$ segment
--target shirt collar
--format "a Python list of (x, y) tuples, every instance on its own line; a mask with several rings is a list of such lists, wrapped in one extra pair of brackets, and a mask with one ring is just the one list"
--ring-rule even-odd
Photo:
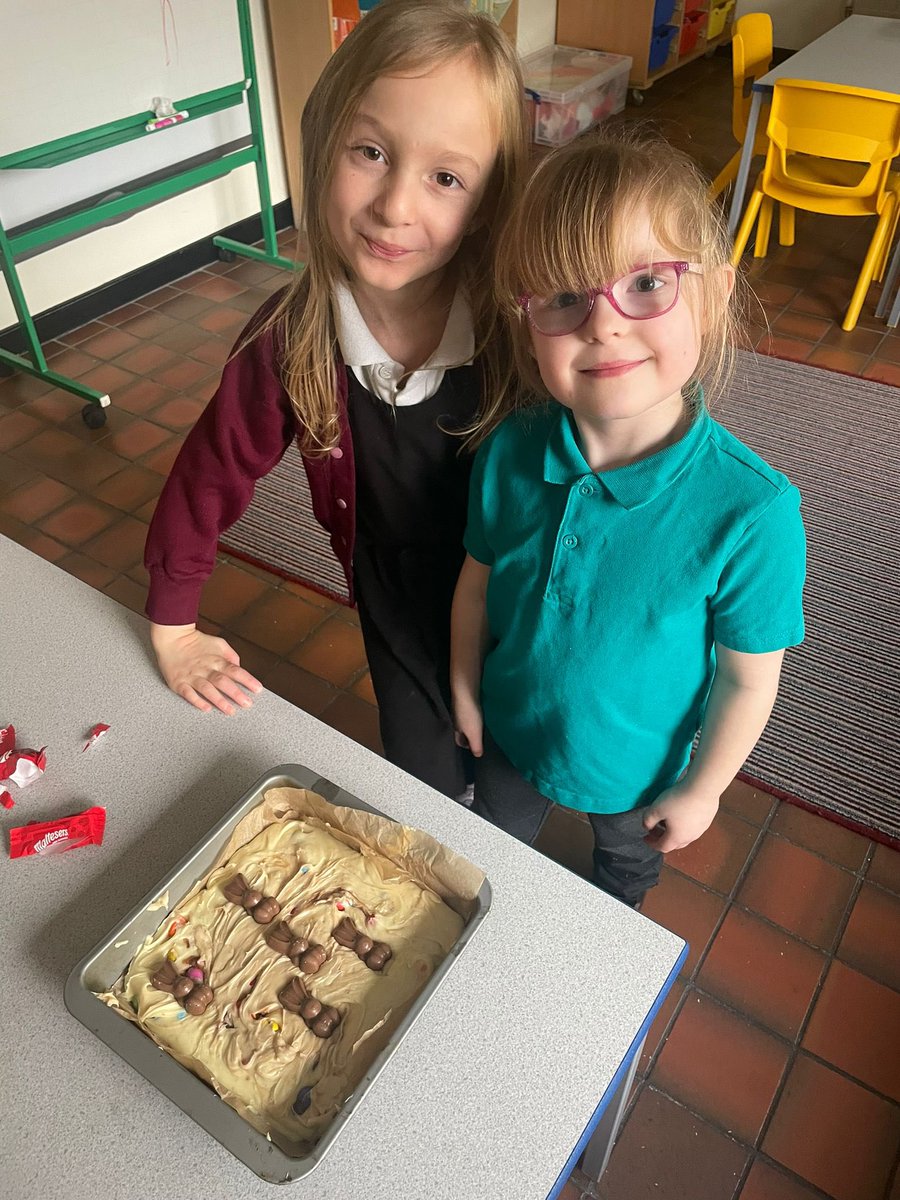
[[(335, 328), (341, 356), (346, 366), (363, 367), (381, 364), (391, 364), (399, 366), (371, 333), (362, 316), (350, 289), (344, 282), (338, 282), (333, 290)], [(462, 288), (457, 288), (440, 343), (433, 354), (418, 370), (429, 370), (454, 367), (470, 363), (474, 357), (475, 341), (471, 308)]]
[(701, 397), (697, 412), (689, 429), (679, 441), (644, 459), (612, 470), (593, 472), (585, 460), (579, 444), (577, 427), (570, 411), (560, 405), (559, 420), (553, 424), (546, 445), (544, 459), (544, 480), (549, 483), (569, 485), (585, 475), (593, 475), (615, 501), (628, 510), (636, 508), (655, 499), (675, 481), (692, 459), (702, 442), (710, 435), (710, 418)]

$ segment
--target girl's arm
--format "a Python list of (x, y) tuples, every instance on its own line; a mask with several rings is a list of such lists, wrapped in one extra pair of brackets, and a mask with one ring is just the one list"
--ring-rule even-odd
[(699, 742), (689, 767), (676, 784), (664, 792), (648, 807), (644, 816), (644, 826), (650, 833), (648, 839), (661, 853), (679, 849), (693, 842), (709, 827), (717, 812), (721, 794), (732, 781), (762, 734), (776, 699), (784, 651), (754, 654), (734, 651), (716, 643), (716, 668)]
[[(290, 403), (275, 370), (273, 337), (270, 331), (244, 346), (226, 364), (217, 391), (186, 439), (162, 491), (148, 533), (144, 559), (150, 579), (146, 611), (151, 621), (151, 638), (161, 673), (170, 688), (203, 712), (214, 707), (229, 715), (238, 707), (250, 707), (249, 692), (261, 692), (262, 684), (239, 666), (239, 655), (225, 640), (198, 632), (196, 626), (202, 588), (214, 568), (219, 535), (239, 518), (252, 498), (255, 482), (279, 462), (295, 431)], [(270, 301), (251, 322), (259, 320), (274, 301)]]
[(450, 682), (457, 743), (470, 749), (477, 758), (483, 753), (483, 726), (480, 702), (480, 687), (483, 661), (489, 638), (486, 610), (486, 592), (491, 568), (467, 554), (461, 571), (454, 595), (451, 620)]

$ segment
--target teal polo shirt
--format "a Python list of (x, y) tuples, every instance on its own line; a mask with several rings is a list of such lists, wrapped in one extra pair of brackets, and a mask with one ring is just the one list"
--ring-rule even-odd
[(491, 567), (486, 600), (490, 639), (484, 665), (481, 697), (486, 728), (519, 772), (549, 799), (585, 812), (621, 812), (649, 803), (682, 774), (702, 719), (715, 665), (714, 642), (747, 654), (774, 651), (802, 642), (804, 630), (801, 602), (805, 568), (805, 541), (798, 490), (700, 408), (684, 438), (648, 458), (610, 471), (592, 472), (580, 449), (577, 428), (568, 409), (553, 403), (509, 416), (479, 450), (473, 469), (465, 545), (471, 557)]

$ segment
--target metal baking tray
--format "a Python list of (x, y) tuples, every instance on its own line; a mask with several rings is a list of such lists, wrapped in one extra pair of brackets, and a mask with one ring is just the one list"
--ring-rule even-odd
[[(271, 787), (289, 786), (310, 789), (336, 805), (365, 810), (380, 816), (387, 815), (300, 764), (286, 764), (275, 767), (260, 778), (208, 833), (72, 970), (65, 984), (64, 997), (67, 1010), (262, 1179), (271, 1183), (288, 1183), (307, 1176), (330, 1149), (375, 1080), (459, 956), (489, 910), (492, 890), (486, 879), (475, 901), (475, 910), (452, 949), (423, 988), (389, 1041), (314, 1147), (277, 1145), (251, 1126), (210, 1087), (163, 1050), (139, 1028), (98, 999), (94, 993), (109, 990), (120, 977), (145, 939), (153, 933), (193, 885), (205, 876), (239, 820), (257, 804)], [(155, 903), (167, 894), (166, 904)]]

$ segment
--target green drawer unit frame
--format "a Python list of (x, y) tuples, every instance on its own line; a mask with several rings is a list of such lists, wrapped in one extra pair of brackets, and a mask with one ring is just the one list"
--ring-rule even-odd
[[(242, 103), (246, 96), (251, 131), (249, 145), (224, 149), (220, 155), (197, 165), (173, 168), (169, 173), (126, 194), (118, 195), (7, 231), (0, 220), (0, 266), (29, 349), (28, 357), (0, 348), (0, 363), (44, 380), (87, 401), (81, 413), (87, 425), (97, 429), (105, 423), (109, 396), (49, 369), (16, 267), (16, 257), (45, 247), (225, 175), (244, 164), (255, 164), (264, 250), (220, 235), (212, 239), (222, 258), (241, 256), (292, 270), (299, 265), (279, 254), (269, 184), (255, 63), (249, 0), (236, 0), (244, 78), (231, 84), (177, 101), (175, 108), (187, 112), (186, 123)], [(144, 137), (163, 137), (166, 130), (148, 131), (145, 126), (156, 117), (154, 111), (146, 111), (0, 157), (0, 170), (47, 169)]]

